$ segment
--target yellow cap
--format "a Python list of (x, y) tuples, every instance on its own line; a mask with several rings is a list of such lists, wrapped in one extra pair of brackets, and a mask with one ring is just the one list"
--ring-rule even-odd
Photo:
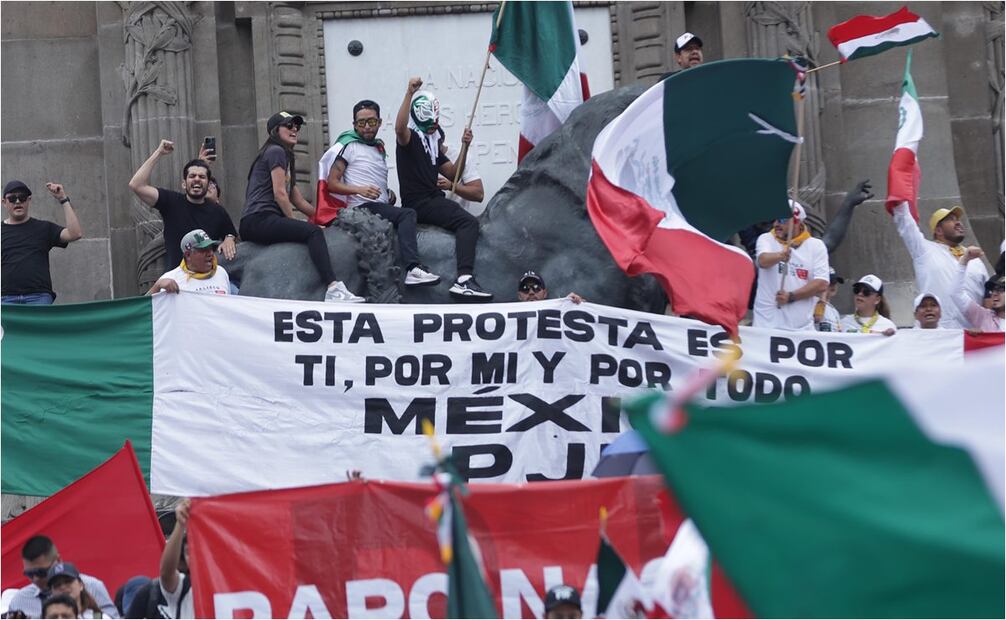
[(959, 217), (962, 217), (964, 213), (963, 209), (959, 206), (955, 206), (950, 209), (942, 208), (935, 211), (931, 217), (929, 224), (931, 232), (934, 233), (935, 229), (940, 222), (951, 214), (955, 214)]

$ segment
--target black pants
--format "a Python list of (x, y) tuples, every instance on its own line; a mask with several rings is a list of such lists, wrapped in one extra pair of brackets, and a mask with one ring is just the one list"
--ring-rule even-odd
[(416, 238), (417, 212), (413, 209), (395, 207), (386, 203), (372, 202), (367, 202), (357, 206), (367, 210), (391, 222), (395, 229), (397, 234), (401, 259), (407, 271), (420, 263)]
[(268, 211), (249, 214), (240, 220), (240, 233), (242, 240), (268, 245), (281, 242), (290, 242), (303, 243), (307, 245), (310, 257), (326, 286), (337, 279), (333, 270), (323, 230), (317, 226), (304, 221), (293, 219)]
[(409, 205), (404, 208), (415, 208), (418, 223), (434, 225), (453, 232), (456, 238), (456, 250), (457, 272), (458, 276), (473, 274), (479, 228), (477, 219), (462, 208), (456, 203), (443, 196), (438, 196), (427, 200)]

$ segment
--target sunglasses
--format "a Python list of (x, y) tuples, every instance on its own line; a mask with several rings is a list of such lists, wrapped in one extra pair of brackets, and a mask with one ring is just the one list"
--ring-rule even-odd
[(289, 130), (294, 130), (299, 131), (301, 125), (297, 123), (291, 121), (291, 122), (284, 123), (280, 126), (287, 128)]
[(537, 292), (541, 291), (543, 287), (539, 284), (535, 283), (528, 284), (524, 284), (520, 286), (520, 291), (524, 293)]
[(28, 579), (41, 578), (45, 577), (49, 573), (50, 568), (35, 568), (31, 569), (27, 569), (23, 571), (24, 576), (28, 578)]
[(364, 119), (355, 121), (355, 125), (359, 127), (375, 128), (381, 126), (381, 119), (372, 118), (370, 119)]
[(854, 294), (860, 294), (864, 296), (868, 296), (879, 293), (875, 291), (868, 287), (863, 285), (858, 285), (853, 287)]
[(26, 194), (10, 194), (4, 198), (9, 202), (13, 204), (24, 203), (31, 197)]

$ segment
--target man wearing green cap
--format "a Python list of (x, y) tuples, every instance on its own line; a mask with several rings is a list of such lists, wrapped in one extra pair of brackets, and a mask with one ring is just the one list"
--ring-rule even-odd
[[(911, 256), (918, 290), (931, 293), (942, 299), (951, 299), (954, 293), (959, 259), (966, 251), (961, 244), (965, 237), (964, 225), (961, 219), (964, 213), (960, 206), (937, 209), (929, 219), (929, 225), (933, 238), (932, 242), (926, 239), (912, 215), (908, 203), (904, 202), (893, 208), (892, 214), (896, 228)], [(971, 261), (967, 266), (964, 289), (967, 296), (980, 304), (983, 296), (985, 282), (988, 278), (987, 270), (981, 261)], [(945, 329), (965, 329), (974, 327), (955, 305), (947, 304), (943, 309), (939, 325)]]
[(207, 294), (225, 295), (230, 293), (230, 283), (228, 274), (223, 267), (218, 266), (215, 251), (221, 242), (210, 238), (204, 230), (197, 229), (189, 232), (182, 239), (180, 246), (183, 258), (179, 266), (163, 275), (156, 281), (147, 294), (152, 295), (162, 291), (173, 293), (183, 291)]

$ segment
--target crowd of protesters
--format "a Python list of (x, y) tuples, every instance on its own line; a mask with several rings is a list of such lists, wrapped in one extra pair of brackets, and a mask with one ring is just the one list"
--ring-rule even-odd
[[(211, 172), (216, 149), (205, 147), (181, 169), (181, 191), (151, 186), (150, 177), (158, 161), (175, 150), (174, 142), (164, 139), (128, 182), (132, 192), (162, 216), (167, 270), (147, 292), (230, 294), (237, 290), (216, 255), (232, 260), (239, 251), (238, 238), (264, 245), (285, 242), (303, 243), (326, 291), (324, 301), (358, 303), (367, 300), (349, 289), (334, 271), (323, 232), (342, 209), (363, 209), (390, 222), (397, 236), (404, 286), (430, 286), (442, 280), (422, 262), (416, 237), (419, 223), (439, 227), (456, 235), (456, 267), (449, 293), (458, 300), (490, 301), (493, 295), (479, 285), (474, 270), (480, 221), (470, 211), (486, 197), (478, 171), (449, 149), (439, 121), (439, 103), (419, 78), (411, 78), (393, 121), (400, 197), (389, 189), (386, 145), (377, 135), (383, 123), (380, 104), (366, 99), (353, 106), (352, 128), (342, 133), (318, 164), (323, 192), (314, 206), (297, 189), (294, 151), (304, 118), (281, 110), (267, 120), (267, 137), (250, 165), (244, 206), (238, 227), (220, 204), (220, 185)], [(849, 194), (832, 228), (820, 239), (811, 234), (804, 205), (790, 200), (790, 216), (739, 232), (756, 265), (757, 279), (752, 301), (752, 325), (778, 329), (896, 335), (883, 280), (874, 273), (861, 274), (852, 285), (853, 311), (843, 316), (832, 303), (846, 279), (830, 265), (829, 256), (844, 235), (854, 208), (872, 196), (865, 180)], [(27, 584), (9, 602), (7, 616), (37, 618), (194, 617), (185, 533), (189, 503), (179, 502), (156, 580), (138, 575), (121, 586), (113, 600), (104, 584), (61, 557), (54, 542), (42, 534), (27, 540), (21, 551)], [(923, 231), (904, 203), (893, 208), (894, 227), (912, 260), (919, 293), (911, 308), (916, 328), (1000, 332), (1004, 330), (1003, 247), (991, 277), (982, 261), (982, 249), (961, 245), (966, 234), (961, 206), (935, 211)], [(52, 305), (56, 297), (49, 268), (49, 251), (83, 238), (84, 232), (63, 185), (48, 182), (45, 189), (63, 207), (64, 225), (31, 217), (32, 190), (23, 182), (13, 179), (3, 187), (3, 202), (7, 216), (2, 225), (2, 301), (6, 304)], [(581, 618), (579, 593), (567, 585), (550, 589), (545, 600), (546, 618)], [(676, 40), (675, 57), (682, 71), (703, 64), (702, 39), (687, 32)], [(549, 297), (543, 276), (530, 269), (516, 282), (519, 301), (541, 301)], [(466, 128), (460, 140), (469, 145), (474, 135)], [(578, 304), (585, 300), (571, 291), (567, 299)]]

